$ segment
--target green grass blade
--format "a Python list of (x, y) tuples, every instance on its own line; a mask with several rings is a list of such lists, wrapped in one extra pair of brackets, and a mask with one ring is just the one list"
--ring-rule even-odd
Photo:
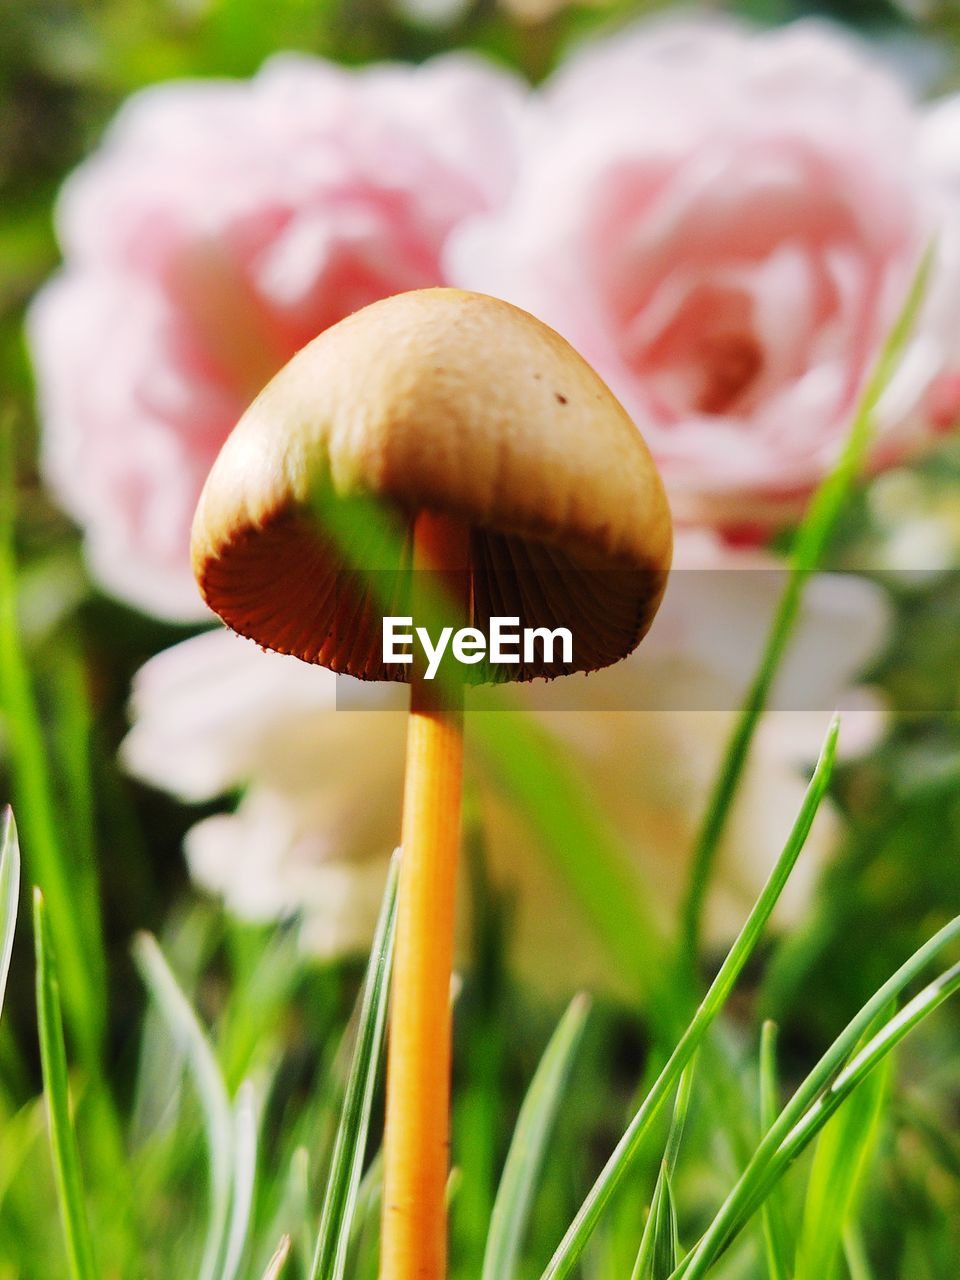
[(34, 915), (38, 1025), (41, 1061), (56, 1189), (66, 1246), (69, 1273), (72, 1280), (98, 1280), (99, 1276), (85, 1201), (78, 1147), (72, 1118), (57, 969), (43, 895), (38, 888), (34, 895)]
[[(824, 1128), (818, 1140), (808, 1183), (793, 1280), (833, 1280), (838, 1274), (843, 1245), (844, 1230), (850, 1221), (867, 1166), (875, 1147), (890, 1084), (890, 1062), (888, 1058), (883, 1067), (869, 1076)], [(882, 1015), (877, 1031), (888, 1021)]]
[[(556, 873), (561, 876), (592, 929), (631, 987), (647, 999), (663, 998), (661, 976), (667, 955), (667, 944), (648, 906), (634, 866), (571, 762), (563, 756), (555, 740), (520, 709), (477, 712), (470, 720), (471, 740), (483, 753), (485, 764), (526, 821)], [(657, 1020), (658, 1008), (652, 1007), (649, 1014)], [(500, 690), (496, 691), (498, 702), (504, 698)]]
[(676, 1213), (667, 1165), (665, 1160), (661, 1165), (649, 1213), (631, 1280), (668, 1280), (677, 1265), (680, 1250), (679, 1245)]
[(559, 1280), (570, 1275), (606, 1207), (626, 1175), (643, 1142), (646, 1133), (729, 996), (743, 968), (755, 948), (799, 856), (828, 785), (835, 760), (839, 722), (833, 720), (793, 830), (754, 908), (690, 1023), (577, 1214), (544, 1273), (543, 1280)]
[(107, 979), (100, 896), (95, 807), (94, 750), (95, 729), (85, 664), (78, 646), (65, 639), (59, 643), (56, 667), (50, 674), (52, 767), (62, 783), (64, 818), (59, 826), (69, 834), (69, 882), (75, 910), (85, 928), (85, 943), (89, 955), (91, 980), (97, 990), (105, 990)]
[(836, 1079), (819, 1097), (784, 1140), (772, 1165), (770, 1181), (779, 1179), (843, 1103), (853, 1094), (904, 1038), (948, 999), (960, 990), (960, 963), (940, 975), (917, 995), (853, 1056)]
[(311, 1274), (312, 1280), (342, 1280), (344, 1273), (365, 1150), (374, 1090), (384, 1041), (396, 922), (396, 907), (399, 860), (396, 854), (393, 859), (368, 966), (361, 1003), (357, 1038), (332, 1158)]
[(267, 1243), (289, 1237), (298, 1276), (304, 1277), (308, 1274), (315, 1245), (316, 1221), (311, 1202), (309, 1154), (305, 1146), (284, 1141), (282, 1152), (273, 1153), (257, 1177), (262, 1177), (262, 1195), (258, 1196), (256, 1219), (255, 1255), (244, 1269), (244, 1274), (263, 1271), (272, 1255), (263, 1253)]
[[(917, 1025), (960, 987), (960, 966), (955, 966), (921, 991), (858, 1053), (856, 1047), (864, 1031), (862, 1014), (850, 1024), (808, 1079), (807, 1085), (814, 1079), (822, 1085), (822, 1090), (783, 1140), (770, 1163), (765, 1177), (756, 1190), (749, 1212), (765, 1197), (833, 1113), (877, 1064)], [(881, 990), (867, 1008), (881, 1003), (880, 997), (901, 991), (917, 974), (919, 951)], [(959, 917), (934, 937), (929, 945), (938, 950), (960, 937)], [(778, 1131), (782, 1132), (787, 1119), (795, 1119), (793, 1100), (778, 1121)], [(836, 1074), (836, 1057), (844, 1057), (842, 1070)], [(805, 1087), (797, 1093), (809, 1095), (810, 1089)]]
[(291, 1253), (292, 1243), (290, 1235), (285, 1235), (281, 1240), (263, 1276), (263, 1280), (279, 1280)]
[(681, 1076), (664, 1155), (664, 1163), (671, 1180), (675, 1171), (692, 1094), (698, 1054), (694, 1054)]
[(46, 745), (28, 665), (22, 646), (17, 613), (18, 581), (14, 536), (15, 496), (12, 427), (9, 419), (0, 422), (0, 703), (3, 709), (14, 795), (32, 877), (43, 892), (59, 951), (64, 1009), (78, 1050), (88, 1067), (99, 1061), (105, 1003), (92, 978), (94, 970), (104, 971), (103, 964), (93, 965), (90, 957), (95, 941), (81, 912), (75, 910), (70, 871), (61, 840)]
[(4, 811), (0, 836), (0, 1014), (2, 1010), (12, 954), (19, 902), (20, 876), (20, 854), (16, 823), (11, 809), (7, 807)]
[(687, 896), (683, 907), (680, 956), (687, 966), (692, 965), (699, 952), (703, 912), (721, 838), (738, 789), (753, 737), (795, 628), (809, 575), (821, 566), (823, 556), (866, 459), (872, 437), (875, 412), (903, 354), (927, 290), (933, 255), (928, 252), (920, 265), (902, 309), (884, 345), (858, 405), (840, 457), (817, 490), (796, 535), (790, 557), (790, 577), (777, 610), (758, 669), (741, 710), (706, 809), (694, 851)]
[(245, 1081), (238, 1091), (233, 1111), (234, 1139), (233, 1143), (234, 1163), (231, 1216), (227, 1236), (225, 1257), (220, 1280), (234, 1280), (240, 1269), (248, 1239), (254, 1203), (257, 1165), (257, 1109), (254, 1088), (251, 1081)]
[(937, 952), (960, 938), (960, 916), (949, 923), (908, 959), (851, 1021), (800, 1086), (759, 1145), (751, 1161), (721, 1207), (707, 1232), (676, 1273), (690, 1280), (703, 1276), (759, 1207), (775, 1185), (841, 1103), (894, 1046), (960, 986), (960, 965), (954, 967), (919, 993), (858, 1053), (857, 1046), (877, 1016), (909, 986)]
[(547, 1145), (575, 1055), (581, 1041), (590, 1006), (588, 998), (581, 993), (572, 1000), (554, 1032), (539, 1064), (520, 1110), (495, 1201), (483, 1261), (482, 1280), (503, 1280), (514, 1275)]
[(373, 1158), (360, 1183), (357, 1195), (351, 1239), (352, 1244), (367, 1228), (372, 1230), (382, 1202), (383, 1176), (383, 1153), (381, 1148)]
[[(791, 1280), (790, 1260), (794, 1253), (787, 1226), (783, 1203), (779, 1194), (772, 1193), (763, 1206), (762, 1221), (766, 1261), (769, 1280)], [(762, 1132), (766, 1133), (775, 1124), (779, 1108), (779, 1088), (776, 1056), (777, 1042), (777, 1026), (768, 1020), (762, 1027), (760, 1050), (760, 1118)]]
[(681, 1076), (663, 1160), (659, 1172), (631, 1280), (666, 1280), (676, 1266), (680, 1253), (675, 1205), (672, 1190), (671, 1180), (675, 1171), (691, 1097), (697, 1059), (696, 1053)]
[[(180, 1044), (171, 1041), (165, 1019), (155, 1002), (148, 1002), (141, 1027), (129, 1128), (131, 1147), (136, 1152), (172, 1128), (179, 1114), (184, 1085), (185, 1054)], [(205, 904), (192, 903), (185, 911), (177, 911), (165, 927), (161, 942), (163, 952), (175, 966), (187, 991), (194, 990), (204, 967), (209, 961), (221, 938), (219, 926)]]
[(150, 934), (140, 934), (134, 944), (134, 957), (142, 977), (175, 1042), (184, 1053), (197, 1091), (203, 1113), (210, 1168), (210, 1203), (209, 1222), (199, 1274), (200, 1280), (219, 1280), (226, 1242), (231, 1204), (234, 1151), (233, 1116), (224, 1081), (211, 1046), (192, 1007), (179, 986), (156, 941)]
[(843, 1239), (844, 1257), (849, 1274), (850, 1280), (875, 1280), (866, 1252), (860, 1231), (855, 1224), (850, 1223), (845, 1230)]

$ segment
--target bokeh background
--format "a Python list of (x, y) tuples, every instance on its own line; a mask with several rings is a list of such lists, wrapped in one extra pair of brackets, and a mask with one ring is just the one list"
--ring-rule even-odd
[[(470, 0), (9, 3), (0, 23), (0, 386), (15, 509), (5, 587), (29, 670), (43, 768), (22, 775), (24, 692), (7, 682), (0, 733), (0, 792), (18, 804), (27, 883), (49, 875), (36, 845), (60, 849), (58, 889), (45, 884), (63, 963), (65, 1007), (105, 1275), (193, 1274), (203, 1219), (200, 1121), (177, 1055), (152, 1019), (129, 949), (138, 931), (153, 931), (213, 1036), (229, 1088), (252, 1075), (261, 1094), (262, 1178), (244, 1274), (260, 1275), (282, 1229), (297, 1239), (291, 1275), (309, 1253), (301, 1201), (316, 1203), (342, 1084), (347, 1029), (398, 818), (403, 721), (392, 712), (337, 713), (331, 681), (214, 631), (190, 588), (182, 531), (199, 482), (229, 423), (283, 358), (319, 329), (380, 293), (450, 280), (512, 298), (560, 328), (600, 366), (658, 447), (680, 523), (679, 567), (733, 575), (761, 635), (782, 583), (775, 574), (810, 492), (835, 458), (864, 382), (928, 244), (935, 244), (931, 282), (905, 378), (880, 415), (880, 443), (849, 501), (805, 610), (819, 682), (763, 721), (710, 891), (698, 965), (712, 972), (789, 830), (833, 705), (848, 707), (845, 753), (805, 861), (721, 1034), (736, 1092), (730, 1130), (717, 1138), (703, 1103), (682, 1188), (687, 1222), (696, 1225), (741, 1161), (735, 1130), (751, 1127), (758, 1019), (776, 1018), (788, 1085), (895, 966), (960, 907), (960, 301), (954, 236), (960, 229), (960, 11), (952, 0), (839, 0), (814, 6), (771, 0), (701, 6)], [(695, 830), (749, 675), (714, 638), (730, 614), (724, 585), (667, 609), (642, 664), (564, 712), (487, 724), (477, 743), (468, 791), (454, 1130), (453, 1256), (456, 1275), (476, 1276), (497, 1177), (522, 1093), (566, 998), (585, 985), (597, 1001), (554, 1141), (522, 1273), (536, 1277), (618, 1132), (645, 1069), (658, 1060), (658, 949), (680, 935)], [(865, 1276), (954, 1277), (960, 1264), (960, 1012), (948, 1009), (901, 1053), (858, 1203)], [(65, 1275), (40, 1109), (29, 928), (23, 921), (0, 1033), (0, 1277)], [(776, 77), (784, 77), (783, 128), (811, 164), (785, 181), (786, 204), (764, 231), (769, 192), (735, 146)], [(411, 89), (402, 70), (374, 73), (368, 98), (315, 74), (316, 66), (422, 62), (463, 49), (484, 61)], [(646, 1200), (639, 1196), (606, 1229), (583, 1275), (628, 1275)], [(659, 193), (684, 147), (700, 157), (656, 216), (674, 224), (646, 231), (647, 188), (625, 176), (638, 138)], [(701, 53), (649, 53), (663, 19), (694, 25)], [(729, 154), (703, 128), (713, 96), (729, 106)], [(629, 334), (613, 352), (593, 311), (601, 297)], [(301, 199), (314, 220), (284, 239), (271, 222)], [(755, 1240), (728, 1263), (726, 1275), (765, 1275)], [(863, 142), (863, 166), (830, 152), (832, 126)], [(647, 682), (689, 709), (636, 713)], [(281, 50), (309, 56), (260, 74), (261, 107), (252, 107), (250, 79)], [(666, 322), (643, 312), (664, 263)], [(45, 832), (31, 778), (47, 779), (54, 828)], [(116, 1135), (95, 1100), (98, 1073), (115, 1101)], [(178, 84), (237, 79), (221, 101)], [(593, 293), (576, 272), (593, 251), (602, 261)], [(123, 108), (130, 96), (164, 81), (174, 92)], [(371, 1226), (355, 1274), (375, 1274)], [(608, 40), (609, 64), (580, 52), (593, 39)], [(309, 186), (343, 183), (329, 207)], [(767, 28), (802, 43), (779, 55)], [(827, 381), (795, 388), (819, 360)], [(807, 264), (776, 258), (777, 236)], [(738, 208), (745, 243), (730, 248)]]

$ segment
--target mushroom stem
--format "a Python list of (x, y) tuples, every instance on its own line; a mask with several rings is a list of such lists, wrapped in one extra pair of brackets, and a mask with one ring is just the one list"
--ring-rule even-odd
[[(460, 838), (463, 750), (463, 688), (454, 680), (427, 683), (415, 667), (412, 685), (403, 806), (402, 848), (387, 1077), (383, 1218), (381, 1246), (381, 1280), (442, 1280), (446, 1273), (447, 1234), (445, 1197), (449, 1158), (449, 1107), (452, 1016), (450, 990), (453, 959), (455, 894)], [(414, 568), (456, 573), (448, 579), (463, 619), (469, 608), (467, 576), (469, 529), (456, 519), (422, 511), (414, 525)], [(414, 613), (419, 588), (414, 582)]]

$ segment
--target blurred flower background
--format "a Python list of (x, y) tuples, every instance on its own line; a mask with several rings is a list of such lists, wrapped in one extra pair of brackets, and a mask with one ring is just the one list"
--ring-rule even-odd
[[(875, 365), (926, 254), (930, 284), (876, 412), (868, 463), (803, 604), (795, 641), (753, 745), (706, 898), (699, 965), (710, 972), (735, 934), (788, 835), (833, 707), (845, 709), (842, 765), (725, 1039), (730, 1059), (746, 1079), (751, 1019), (778, 1019), (789, 1081), (907, 953), (960, 908), (960, 24), (954, 3), (758, 0), (696, 6), (542, 0), (110, 0), (9, 6), (0, 31), (0, 368), (17, 508), (5, 588), (39, 708), (36, 743), (23, 731), (24, 691), (6, 644), (0, 771), (20, 814), (27, 880), (43, 883), (61, 952), (67, 1028), (84, 1073), (79, 1116), (96, 1136), (88, 1162), (102, 1173), (124, 1143), (132, 1188), (92, 1194), (105, 1254), (128, 1260), (131, 1234), (150, 1240), (136, 1274), (194, 1274), (200, 1123), (181, 1087), (182, 1061), (151, 1022), (128, 951), (137, 930), (153, 930), (214, 1036), (227, 1085), (256, 1081), (265, 1147), (256, 1236), (274, 1244), (322, 1174), (337, 1096), (344, 1035), (399, 828), (404, 719), (386, 695), (361, 711), (338, 708), (335, 678), (228, 635), (202, 605), (189, 568), (189, 525), (201, 484), (228, 431), (261, 386), (310, 338), (369, 301), (440, 283), (502, 295), (554, 326), (595, 365), (633, 415), (661, 468), (677, 522), (676, 584), (641, 651), (550, 710), (524, 692), (514, 712), (479, 718), (470, 743), (457, 1024), (454, 1160), (463, 1172), (452, 1215), (455, 1275), (475, 1277), (499, 1169), (521, 1096), (563, 1000), (584, 985), (599, 999), (555, 1141), (558, 1169), (531, 1225), (526, 1275), (538, 1275), (621, 1124), (645, 1063), (660, 1054), (667, 955), (690, 909), (697, 831), (753, 672), (752, 647), (773, 620), (793, 531), (839, 456)], [(955, 1277), (960, 1266), (960, 1021), (955, 1010), (904, 1053), (862, 1201), (863, 1276)], [(19, 948), (0, 1032), (0, 1280), (65, 1273), (38, 1107), (30, 965)], [(694, 1219), (741, 1159), (735, 1138), (701, 1145), (686, 1177)], [(630, 1275), (645, 1200), (616, 1216), (584, 1276)], [(724, 1274), (764, 1275), (755, 1241)], [(104, 1081), (125, 1123), (115, 1135), (97, 1100)], [(241, 1274), (261, 1275), (267, 1259), (251, 1248)], [(44, 786), (52, 800), (49, 830), (36, 810)], [(310, 1254), (297, 1239), (291, 1271)]]

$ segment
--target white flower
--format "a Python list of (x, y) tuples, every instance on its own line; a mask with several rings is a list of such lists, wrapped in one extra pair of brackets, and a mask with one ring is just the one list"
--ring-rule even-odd
[[(198, 822), (188, 834), (186, 851), (192, 875), (240, 917), (262, 921), (298, 915), (305, 946), (323, 957), (364, 949), (370, 938), (390, 852), (398, 840), (405, 723), (391, 686), (372, 687), (372, 710), (336, 709), (336, 678), (329, 672), (258, 648), (222, 630), (185, 641), (149, 661), (135, 678), (132, 727), (122, 754), (130, 772), (188, 802), (209, 801), (242, 788), (237, 807)], [(744, 564), (700, 535), (681, 541), (679, 562), (699, 566), (695, 579), (677, 572), (651, 636), (633, 657), (597, 677), (558, 682), (561, 710), (533, 710), (539, 724), (565, 749), (593, 800), (619, 837), (637, 876), (637, 889), (665, 923), (684, 892), (696, 827), (751, 670), (720, 642), (734, 617), (759, 640), (766, 631), (783, 579), (753, 552)], [(738, 927), (778, 852), (800, 806), (806, 766), (843, 690), (881, 643), (887, 617), (878, 592), (863, 580), (826, 576), (811, 584), (800, 639), (779, 691), (784, 706), (764, 720), (723, 847), (709, 908), (708, 937), (726, 941)], [(522, 816), (468, 750), (470, 784), (486, 837), (491, 875), (514, 900), (514, 955), (521, 972), (550, 987), (611, 983), (611, 966), (578, 903)], [(796, 919), (807, 901), (817, 866), (836, 842), (837, 817), (824, 811), (815, 824), (810, 844), (781, 905), (780, 922)], [(879, 714), (870, 709), (849, 716), (855, 740), (875, 731)], [(542, 687), (517, 690), (522, 706), (542, 702)], [(659, 710), (617, 709), (639, 707), (656, 692)]]

